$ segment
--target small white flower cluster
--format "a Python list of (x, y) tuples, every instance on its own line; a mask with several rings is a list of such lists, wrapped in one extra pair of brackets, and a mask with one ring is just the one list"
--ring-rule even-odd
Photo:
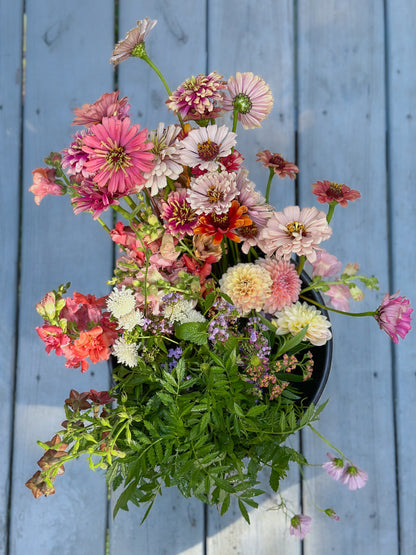
[(112, 352), (117, 359), (118, 362), (132, 368), (137, 365), (138, 350), (137, 345), (133, 343), (127, 343), (124, 337), (119, 337), (115, 342), (112, 349)]
[(142, 312), (135, 308), (136, 302), (134, 294), (132, 290), (122, 286), (122, 289), (114, 288), (107, 301), (107, 306), (112, 316), (118, 319), (119, 327), (127, 331), (132, 331), (136, 325), (142, 326), (144, 322), (144, 316)]
[(185, 323), (204, 322), (207, 320), (205, 318), (201, 313), (194, 309), (195, 302), (189, 300), (182, 299), (171, 303), (164, 308), (163, 315), (171, 322), (178, 322), (181, 324)]

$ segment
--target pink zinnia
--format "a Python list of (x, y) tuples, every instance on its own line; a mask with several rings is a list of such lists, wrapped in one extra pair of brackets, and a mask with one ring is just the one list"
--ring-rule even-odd
[(376, 311), (375, 318), (379, 324), (380, 328), (388, 334), (395, 343), (398, 343), (398, 335), (403, 339), (411, 329), (411, 314), (413, 310), (410, 306), (409, 300), (404, 297), (398, 296), (399, 290), (393, 295), (386, 293), (381, 304)]
[(136, 23), (136, 27), (128, 31), (124, 39), (118, 42), (114, 48), (110, 62), (115, 66), (132, 56), (137, 57), (142, 57), (145, 53), (144, 42), (151, 30), (156, 24), (158, 20), (151, 20), (147, 17), (142, 20), (138, 20)]
[(215, 124), (190, 131), (186, 137), (180, 143), (180, 162), (185, 165), (192, 167), (198, 166), (202, 170), (215, 171), (223, 166), (221, 165), (220, 158), (230, 155), (236, 143), (236, 134), (232, 132), (224, 125), (219, 127)]
[(110, 206), (119, 204), (118, 199), (120, 195), (110, 193), (107, 186), (100, 188), (94, 183), (92, 181), (84, 180), (81, 184), (74, 187), (79, 195), (73, 197), (71, 201), (73, 206), (74, 212), (77, 215), (83, 212), (91, 212), (94, 220), (100, 217), (103, 211), (106, 211)]
[(92, 104), (85, 104), (80, 108), (75, 108), (74, 112), (76, 115), (71, 125), (84, 125), (87, 127), (102, 122), (104, 117), (115, 117), (121, 120), (127, 116), (130, 106), (127, 102), (127, 97), (123, 97), (122, 99), (118, 99), (119, 91), (108, 93), (104, 93), (97, 101)]
[(294, 265), (287, 261), (272, 259), (259, 259), (255, 262), (269, 272), (273, 282), (270, 296), (265, 300), (264, 307), (265, 312), (272, 314), (297, 301), (298, 299), (301, 286), (301, 281)]
[(198, 221), (198, 217), (195, 211), (191, 207), (186, 199), (187, 193), (187, 189), (181, 188), (170, 193), (166, 201), (162, 201), (161, 215), (165, 222), (166, 229), (173, 235), (177, 235), (181, 238), (185, 235), (192, 235), (192, 231)]
[(322, 203), (331, 203), (335, 202), (346, 208), (348, 201), (353, 201), (361, 197), (360, 192), (352, 189), (345, 185), (326, 180), (324, 181), (317, 181), (312, 186), (312, 191), (317, 197), (318, 202)]
[(273, 98), (269, 87), (261, 77), (255, 76), (250, 72), (241, 73), (237, 72), (235, 77), (230, 77), (227, 84), (229, 95), (224, 98), (224, 110), (238, 110), (238, 119), (242, 124), (245, 129), (261, 127), (261, 121), (265, 119), (271, 111), (273, 104)]
[(29, 189), (35, 196), (35, 202), (38, 206), (42, 199), (47, 195), (65, 195), (65, 188), (61, 185), (55, 182), (56, 174), (55, 169), (43, 168), (37, 168), (32, 171), (33, 179), (33, 185)]
[(328, 452), (327, 457), (331, 460), (321, 465), (327, 471), (328, 475), (332, 477), (334, 480), (339, 481), (344, 472), (345, 467), (343, 459), (335, 456)]
[(354, 490), (359, 489), (365, 486), (367, 481), (368, 477), (367, 473), (354, 465), (347, 463), (342, 474), (340, 478), (340, 482), (348, 485), (349, 490)]
[(316, 249), (319, 249), (319, 244), (330, 237), (332, 231), (327, 222), (326, 215), (323, 211), (319, 211), (314, 207), (301, 209), (297, 206), (290, 206), (285, 208), (283, 212), (273, 212), (262, 234), (261, 241), (261, 248), (266, 254), (270, 256), (275, 252), (277, 257), (282, 257), (286, 260), (290, 259), (292, 253), (299, 255), (305, 255), (309, 262), (313, 263), (316, 259)]
[(261, 161), (264, 166), (272, 169), (276, 175), (278, 175), (281, 179), (287, 176), (291, 179), (294, 179), (299, 171), (298, 167), (294, 164), (285, 160), (279, 153), (275, 153), (271, 154), (270, 150), (265, 150), (257, 153), (257, 161)]
[(298, 514), (291, 518), (290, 534), (302, 539), (309, 533), (311, 526), (312, 518), (306, 515)]
[(200, 74), (195, 77), (193, 76), (185, 81), (174, 91), (166, 102), (168, 108), (174, 112), (179, 114), (185, 121), (190, 120), (212, 119), (221, 115), (222, 109), (223, 95), (222, 91), (226, 85), (221, 76), (215, 71), (207, 75)]
[(213, 213), (220, 214), (228, 211), (231, 206), (232, 201), (236, 198), (237, 191), (236, 184), (236, 176), (234, 173), (220, 172), (209, 172), (197, 178), (192, 178), (187, 194), (187, 199), (193, 210), (198, 214), (215, 212)]
[(142, 190), (144, 181), (143, 172), (149, 172), (153, 167), (154, 154), (149, 150), (154, 146), (151, 142), (147, 142), (147, 129), (140, 130), (140, 125), (130, 125), (130, 119), (126, 118), (122, 121), (114, 117), (108, 118), (104, 117), (101, 124), (94, 125), (90, 128), (91, 134), (85, 136), (83, 150), (89, 154), (89, 158), (85, 165), (88, 171), (95, 174), (93, 179), (99, 187), (107, 186), (110, 193), (118, 192), (124, 194), (128, 190), (136, 192)]
[(73, 140), (68, 148), (63, 150), (62, 163), (62, 168), (66, 168), (67, 175), (75, 177), (76, 181), (80, 181), (91, 176), (90, 172), (87, 171), (85, 167), (85, 163), (88, 159), (88, 154), (83, 149), (83, 139), (87, 132), (83, 130), (74, 134)]

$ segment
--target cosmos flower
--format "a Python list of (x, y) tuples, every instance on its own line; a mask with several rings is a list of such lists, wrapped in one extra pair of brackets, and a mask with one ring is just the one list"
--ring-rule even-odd
[(127, 102), (127, 97), (123, 97), (122, 99), (118, 99), (119, 91), (108, 93), (104, 93), (98, 100), (91, 104), (85, 104), (80, 108), (75, 108), (74, 112), (76, 116), (71, 125), (83, 125), (89, 127), (98, 123), (102, 122), (104, 117), (115, 117), (118, 119), (123, 120), (128, 114), (130, 106)]
[(136, 23), (136, 27), (128, 31), (125, 38), (118, 42), (114, 48), (110, 62), (115, 66), (127, 59), (131, 56), (136, 57), (141, 57), (145, 53), (144, 46), (144, 42), (152, 29), (156, 24), (158, 20), (151, 20), (147, 17), (142, 20), (138, 20)]
[(273, 105), (273, 98), (269, 87), (261, 77), (255, 76), (250, 72), (243, 73), (237, 72), (235, 77), (231, 76), (228, 81), (227, 85), (229, 96), (224, 97), (224, 110), (238, 110), (238, 119), (242, 124), (245, 129), (260, 127), (261, 122), (267, 117), (271, 110)]
[(367, 481), (368, 477), (367, 473), (356, 466), (352, 464), (347, 463), (344, 469), (343, 473), (340, 478), (340, 482), (347, 485), (350, 490), (354, 490), (359, 489), (365, 486)]
[(341, 457), (336, 457), (328, 452), (327, 456), (330, 460), (322, 464), (322, 466), (326, 471), (334, 480), (339, 481), (344, 472), (345, 467), (344, 466), (344, 461)]
[(312, 184), (312, 191), (317, 197), (318, 202), (322, 203), (329, 203), (336, 202), (345, 208), (349, 201), (353, 201), (361, 197), (360, 192), (352, 189), (343, 184), (332, 182), (326, 180), (324, 181), (318, 181)]
[(232, 132), (224, 125), (219, 127), (216, 124), (191, 130), (188, 134), (180, 143), (180, 160), (182, 164), (192, 167), (197, 166), (201, 170), (215, 171), (222, 166), (219, 159), (230, 155), (236, 143), (236, 134)]
[(312, 345), (319, 346), (325, 345), (327, 341), (331, 339), (332, 335), (329, 329), (331, 325), (327, 318), (314, 306), (299, 301), (289, 306), (285, 306), (281, 311), (276, 313), (273, 322), (276, 326), (276, 335), (283, 335), (288, 334), (297, 335), (303, 328), (308, 327), (304, 340), (309, 340)]
[(289, 177), (290, 179), (294, 179), (299, 171), (298, 167), (294, 164), (285, 160), (280, 154), (276, 153), (271, 154), (270, 150), (265, 150), (257, 153), (257, 161), (262, 162), (263, 166), (273, 169), (274, 173), (280, 177), (280, 178)]
[(394, 343), (398, 343), (398, 335), (403, 339), (411, 329), (411, 314), (413, 310), (410, 306), (409, 300), (406, 297), (398, 296), (399, 290), (393, 296), (386, 293), (381, 304), (376, 311), (375, 318), (382, 330), (383, 330), (390, 336)]

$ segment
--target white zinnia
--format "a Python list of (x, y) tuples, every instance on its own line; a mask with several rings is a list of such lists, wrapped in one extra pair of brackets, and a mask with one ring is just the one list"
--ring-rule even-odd
[(312, 345), (321, 346), (325, 344), (332, 336), (330, 329), (331, 325), (327, 318), (315, 307), (304, 302), (300, 303), (299, 301), (291, 305), (285, 307), (280, 311), (275, 314), (276, 319), (271, 321), (277, 326), (276, 334), (281, 335), (290, 334), (295, 335), (301, 331), (304, 327), (308, 325), (308, 327), (305, 339), (309, 340)]
[(171, 303), (165, 307), (163, 313), (166, 318), (171, 322), (179, 322), (180, 324), (194, 322), (205, 322), (206, 320), (204, 316), (201, 313), (194, 309), (194, 301), (182, 299)]
[(135, 301), (134, 290), (128, 289), (123, 285), (121, 289), (114, 288), (112, 292), (109, 296), (107, 300), (107, 307), (111, 314), (113, 316), (118, 319), (123, 316), (127, 315), (135, 309), (136, 299)]
[(120, 337), (120, 338), (116, 340), (113, 346), (112, 351), (115, 356), (120, 364), (124, 364), (132, 368), (136, 366), (137, 363), (138, 351), (137, 345), (133, 343), (127, 343), (124, 337)]

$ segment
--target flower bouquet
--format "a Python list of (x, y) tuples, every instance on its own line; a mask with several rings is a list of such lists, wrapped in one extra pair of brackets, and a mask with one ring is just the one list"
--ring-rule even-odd
[[(377, 278), (359, 275), (358, 264), (343, 265), (320, 245), (332, 235), (330, 224), (335, 209), (361, 197), (359, 191), (325, 180), (312, 184), (317, 201), (328, 208), (289, 206), (278, 212), (268, 202), (273, 177), (295, 179), (298, 167), (266, 149), (256, 156), (267, 172), (264, 197), (250, 180), (237, 147), (237, 127), (258, 128), (273, 108), (272, 92), (261, 77), (240, 72), (226, 80), (217, 72), (189, 78), (172, 92), (146, 51), (144, 42), (156, 22), (145, 18), (115, 48), (110, 61), (115, 65), (132, 56), (146, 61), (159, 76), (167, 93), (166, 105), (177, 117), (179, 122), (149, 131), (130, 121), (128, 99), (117, 92), (105, 93), (95, 102), (75, 109), (74, 125), (84, 126), (61, 153), (53, 153), (45, 160), (48, 167), (34, 170), (32, 190), (38, 205), (45, 195), (68, 195), (75, 213), (88, 212), (121, 249), (108, 295), (97, 299), (93, 294), (76, 292), (68, 296), (69, 283), (47, 293), (36, 309), (45, 322), (36, 329), (47, 350), (65, 358), (65, 366), (87, 372), (90, 363), (111, 360), (113, 386), (107, 391), (71, 391), (65, 402), (65, 419), (60, 430), (49, 442), (39, 443), (45, 450), (36, 473), (26, 483), (35, 497), (54, 494), (54, 481), (68, 461), (86, 454), (91, 469), (104, 468), (111, 489), (122, 489), (114, 510), (128, 509), (128, 503), (147, 506), (146, 517), (162, 487), (176, 486), (182, 494), (217, 506), (223, 515), (235, 496), (243, 516), (249, 521), (248, 507), (257, 507), (259, 470), (269, 467), (271, 489), (278, 491), (291, 463), (308, 465), (304, 456), (285, 441), (307, 425), (321, 437), (314, 425), (324, 405), (315, 406), (324, 383), (311, 389), (309, 385), (325, 364), (329, 370), (332, 334), (327, 309), (353, 316), (372, 316), (395, 342), (409, 332), (411, 309), (407, 298), (387, 294), (375, 312), (349, 313), (349, 301), (363, 299), (363, 288), (377, 289)], [(323, 466), (329, 475), (354, 489), (364, 486), (368, 475), (323, 438), (335, 452)], [(310, 528), (310, 516), (292, 514), (291, 533), (303, 538)], [(111, 230), (100, 216), (111, 208), (119, 219)], [(321, 510), (334, 520), (338, 518), (333, 508)], [(283, 500), (279, 507), (289, 512)]]

